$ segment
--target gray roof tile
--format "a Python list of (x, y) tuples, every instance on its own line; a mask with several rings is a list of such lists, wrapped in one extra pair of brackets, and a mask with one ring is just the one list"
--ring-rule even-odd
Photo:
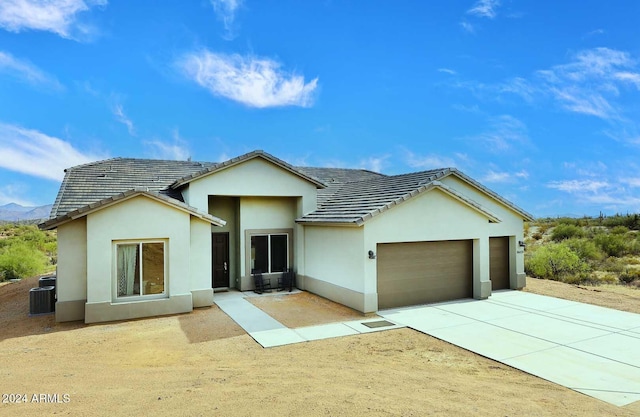
[[(222, 163), (122, 158), (116, 158), (68, 168), (51, 213), (51, 220), (72, 212), (85, 210), (95, 203), (104, 204), (105, 198), (122, 198), (122, 194), (132, 190), (141, 190), (160, 194), (179, 202), (184, 202), (179, 188), (192, 180), (256, 156), (262, 156), (290, 171), (315, 183), (318, 188), (318, 209), (296, 220), (301, 223), (316, 224), (361, 224), (369, 218), (434, 186), (434, 182), (453, 173), (500, 201), (527, 219), (533, 217), (485, 187), (455, 169), (447, 168), (400, 175), (389, 176), (365, 170), (337, 168), (294, 167), (262, 151), (255, 151)], [(460, 199), (484, 212), (491, 218), (491, 214), (475, 203), (452, 191)]]
[(124, 158), (114, 158), (65, 169), (66, 173), (49, 218), (56, 218), (77, 209), (132, 189), (141, 188), (153, 192), (164, 194), (179, 201), (183, 201), (180, 193), (168, 187), (177, 179), (216, 165), (216, 163), (166, 160), (159, 160)]

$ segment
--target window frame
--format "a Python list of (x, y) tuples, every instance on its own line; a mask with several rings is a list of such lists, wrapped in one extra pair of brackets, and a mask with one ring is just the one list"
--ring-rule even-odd
[[(125, 240), (114, 240), (112, 243), (113, 250), (112, 273), (112, 298), (113, 302), (131, 302), (144, 300), (148, 300), (169, 298), (169, 291), (168, 248), (168, 239), (129, 239)], [(156, 244), (159, 243), (163, 244), (163, 292), (154, 294), (141, 294), (118, 296), (118, 246), (131, 245), (139, 245), (138, 258), (140, 282), (141, 292), (143, 287), (142, 283), (143, 279), (143, 257), (142, 245), (147, 244)]]
[(284, 270), (290, 269), (293, 261), (293, 229), (253, 229), (251, 230), (245, 230), (246, 262), (246, 275), (249, 276), (253, 274), (252, 261), (252, 238), (255, 236), (267, 236), (267, 261), (269, 271), (262, 271), (264, 275), (280, 274), (285, 271), (272, 271), (271, 246), (271, 236), (286, 236), (287, 245), (286, 250), (286, 262)]

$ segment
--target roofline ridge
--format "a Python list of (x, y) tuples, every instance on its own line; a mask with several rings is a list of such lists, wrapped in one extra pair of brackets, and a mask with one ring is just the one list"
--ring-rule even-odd
[(325, 187), (328, 185), (325, 182), (317, 178), (302, 171), (295, 166), (268, 153), (263, 150), (258, 149), (216, 164), (211, 167), (206, 167), (198, 172), (178, 179), (171, 184), (169, 188), (177, 189), (200, 177), (216, 171), (226, 169), (227, 167), (231, 167), (239, 163), (253, 159), (257, 157), (261, 157), (305, 179), (321, 187)]
[(106, 159), (89, 162), (82, 164), (77, 165), (64, 169), (65, 174), (66, 172), (80, 168), (88, 167), (89, 166), (98, 164), (111, 161), (125, 159), (121, 157), (111, 157), (113, 158), (108, 158)]

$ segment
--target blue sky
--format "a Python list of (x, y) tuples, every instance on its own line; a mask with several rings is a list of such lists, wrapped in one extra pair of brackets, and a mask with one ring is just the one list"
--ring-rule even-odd
[(295, 165), (365, 168), (392, 175), (453, 165), (536, 216), (640, 212), (640, 2), (497, 0), (398, 1), (378, 0), (201, 0), (197, 1), (1, 0), (0, 13), (0, 204), (15, 202), (25, 205), (52, 204), (66, 167), (111, 156), (220, 161), (260, 148)]

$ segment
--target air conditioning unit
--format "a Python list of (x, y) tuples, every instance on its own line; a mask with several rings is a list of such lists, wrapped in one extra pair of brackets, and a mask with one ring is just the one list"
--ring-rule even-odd
[(55, 287), (51, 286), (44, 287), (40, 287), (32, 288), (29, 293), (30, 301), (30, 316), (44, 314), (48, 314), (54, 312), (55, 306)]
[(39, 280), (39, 287), (54, 286), (55, 288), (56, 284), (56, 276), (55, 275), (51, 276), (41, 277)]

